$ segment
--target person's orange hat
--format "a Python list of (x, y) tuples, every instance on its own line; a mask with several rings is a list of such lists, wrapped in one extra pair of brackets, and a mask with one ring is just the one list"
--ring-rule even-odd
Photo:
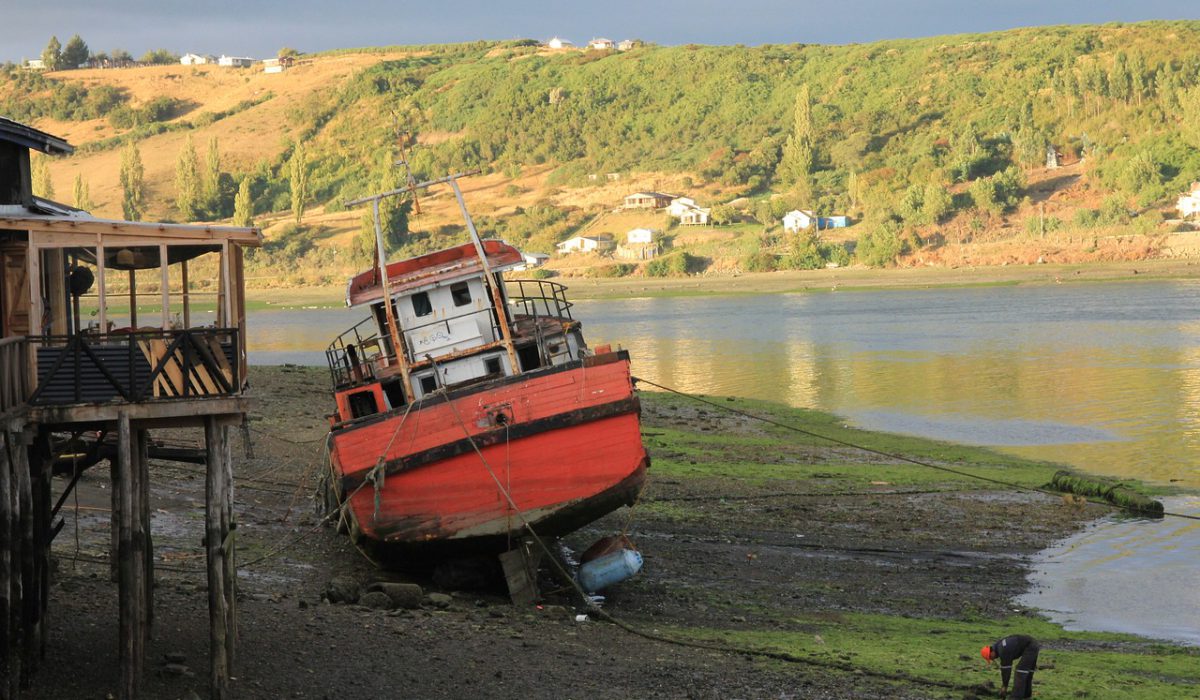
[(984, 660), (990, 663), (993, 659), (993, 651), (991, 646), (984, 646), (981, 650), (981, 655)]

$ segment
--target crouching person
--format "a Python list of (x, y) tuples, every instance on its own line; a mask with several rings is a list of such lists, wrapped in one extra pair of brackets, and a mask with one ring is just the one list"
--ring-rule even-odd
[[(1036, 640), (1026, 635), (1011, 635), (981, 649), (981, 655), (989, 664), (995, 660), (999, 661), (1002, 681), (1001, 698), (1006, 696), (1012, 700), (1023, 700), (1032, 697), (1032, 683), (1040, 647)], [(1008, 694), (1009, 681), (1013, 670), (1013, 662), (1018, 660), (1011, 693)]]

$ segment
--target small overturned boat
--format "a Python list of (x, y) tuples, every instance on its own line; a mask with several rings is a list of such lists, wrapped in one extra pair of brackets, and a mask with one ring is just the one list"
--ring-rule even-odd
[[(452, 186), (471, 242), (400, 261), (376, 265), (349, 280), (346, 305), (367, 310), (367, 317), (334, 340), (327, 352), (337, 410), (329, 419), (330, 505), (340, 508), (344, 526), (356, 541), (383, 555), (420, 558), (506, 552), (531, 531), (542, 538), (564, 535), (636, 499), (650, 462), (640, 436), (640, 409), (627, 352), (587, 346), (563, 285), (547, 280), (504, 280), (503, 273), (524, 265), (523, 254), (505, 241), (480, 239), (454, 176), (351, 202), (371, 201), (443, 182)], [(383, 260), (381, 237), (377, 237), (377, 260)]]

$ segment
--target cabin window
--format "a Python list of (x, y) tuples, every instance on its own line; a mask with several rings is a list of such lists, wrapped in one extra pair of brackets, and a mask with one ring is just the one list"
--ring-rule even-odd
[(437, 384), (436, 377), (432, 375), (428, 375), (420, 378), (420, 380), (423, 394), (428, 394), (437, 390)]
[(463, 282), (453, 284), (450, 288), (452, 298), (455, 306), (460, 307), (470, 304), (471, 300), (471, 295), (468, 283)]
[(414, 314), (418, 317), (429, 316), (432, 312), (432, 307), (428, 292), (420, 292), (413, 295), (411, 298)]
[(348, 395), (349, 407), (353, 418), (359, 418), (380, 412), (374, 395), (372, 391), (362, 391)]
[(526, 372), (537, 368), (541, 365), (541, 358), (538, 346), (535, 344), (530, 344), (516, 349), (521, 370)]
[(496, 375), (501, 373), (501, 361), (499, 357), (491, 357), (486, 359), (485, 364), (487, 374), (492, 375)]

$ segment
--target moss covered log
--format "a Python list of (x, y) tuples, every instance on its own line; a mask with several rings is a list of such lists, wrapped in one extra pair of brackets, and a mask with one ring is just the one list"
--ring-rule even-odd
[(1059, 491), (1095, 498), (1100, 498), (1120, 508), (1152, 517), (1163, 517), (1163, 504), (1126, 486), (1122, 482), (1089, 476), (1084, 476), (1065, 471), (1057, 471), (1051, 481), (1051, 487)]

